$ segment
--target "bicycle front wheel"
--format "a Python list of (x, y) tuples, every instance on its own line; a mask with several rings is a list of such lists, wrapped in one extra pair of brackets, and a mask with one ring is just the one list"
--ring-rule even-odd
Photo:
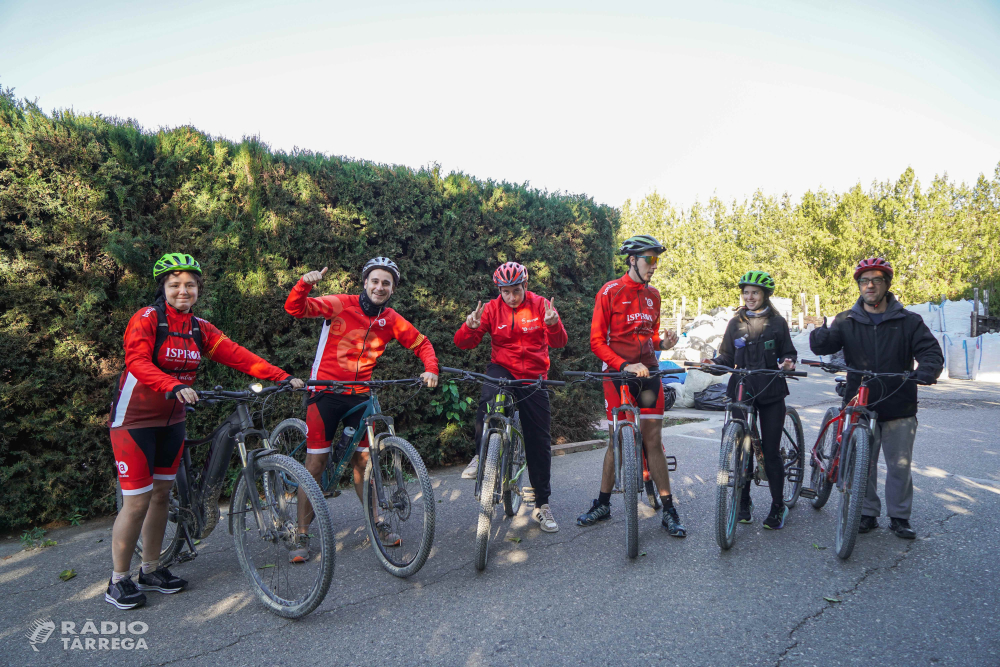
[(738, 510), (743, 484), (750, 481), (745, 479), (746, 459), (746, 430), (741, 422), (732, 421), (724, 428), (721, 440), (717, 478), (715, 527), (717, 545), (724, 550), (730, 549), (734, 544), (738, 517)]
[(494, 500), (500, 472), (500, 458), (503, 447), (501, 436), (495, 433), (490, 436), (487, 448), (483, 479), (480, 495), (480, 507), (477, 526), (475, 564), (478, 571), (484, 570), (487, 563), (492, 519), (494, 512)]
[(620, 431), (620, 453), (622, 465), (621, 473), (626, 521), (626, 554), (628, 558), (636, 558), (638, 554), (638, 495), (640, 491), (638, 461), (637, 440), (634, 428), (630, 423), (622, 427)]
[[(365, 471), (363, 498), (368, 536), (383, 567), (394, 576), (405, 578), (417, 572), (426, 562), (432, 546), (435, 527), (435, 509), (433, 489), (423, 461), (410, 443), (397, 436), (386, 436), (378, 441), (378, 471), (373, 467), (376, 452), (372, 451)], [(379, 474), (379, 482), (382, 488), (384, 503), (378, 502), (374, 474)]]
[[(170, 490), (167, 508), (167, 520), (159, 557), (160, 564), (164, 567), (169, 567), (183, 547), (183, 533), (179, 520), (181, 513), (176, 478)], [(143, 558), (143, 542), (141, 534), (137, 541), (133, 556), (141, 563)], [(116, 483), (116, 508), (119, 513), (123, 506), (123, 496), (120, 483)], [(183, 475), (183, 467), (177, 473)]]
[[(827, 502), (832, 489), (832, 485), (824, 471), (820, 467), (819, 462), (813, 461), (812, 465), (810, 485), (817, 495), (810, 502), (815, 509), (821, 509)], [(832, 463), (833, 453), (836, 447), (837, 424), (830, 424), (825, 431), (821, 448), (824, 466), (828, 471)], [(835, 408), (829, 408), (825, 414), (821, 426), (827, 424), (838, 416), (839, 410)]]
[(856, 426), (851, 431), (849, 442), (841, 462), (841, 474), (844, 480), (844, 489), (841, 495), (840, 512), (835, 542), (836, 554), (842, 559), (848, 558), (852, 553), (858, 533), (862, 507), (866, 492), (870, 453), (870, 434), (866, 427)]
[[(256, 459), (253, 486), (248, 486), (245, 476), (241, 473), (232, 501), (234, 541), (239, 562), (259, 600), (272, 612), (285, 618), (299, 618), (311, 612), (321, 603), (327, 592), (334, 572), (335, 556), (334, 528), (327, 504), (317, 484), (303, 466), (289, 457), (274, 453)], [(311, 503), (312, 513), (305, 540), (299, 533), (298, 503), (303, 497)], [(304, 546), (310, 552), (304, 563), (290, 563), (290, 552)], [(259, 522), (250, 500), (255, 495), (261, 514)]]
[(509, 517), (515, 516), (518, 512), (522, 502), (522, 493), (523, 479), (526, 472), (524, 444), (521, 435), (521, 425), (518, 413), (515, 413), (513, 424), (514, 431), (511, 440), (511, 446), (504, 457), (503, 474), (504, 489), (502, 496), (505, 514)]
[(802, 424), (796, 410), (787, 407), (780, 445), (780, 453), (784, 470), (783, 502), (789, 508), (793, 508), (800, 496), (804, 475), (804, 434)]

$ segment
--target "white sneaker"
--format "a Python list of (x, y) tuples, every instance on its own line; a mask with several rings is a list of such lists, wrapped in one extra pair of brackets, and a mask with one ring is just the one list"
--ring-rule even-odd
[(533, 511), (532, 518), (538, 522), (542, 531), (547, 532), (556, 532), (559, 530), (558, 525), (554, 519), (548, 504), (544, 504)]
[(461, 479), (476, 479), (478, 470), (479, 460), (479, 456), (475, 455), (468, 465), (463, 471), (461, 475)]
[(535, 501), (535, 493), (533, 487), (522, 487), (522, 498), (523, 502), (527, 505), (534, 505)]

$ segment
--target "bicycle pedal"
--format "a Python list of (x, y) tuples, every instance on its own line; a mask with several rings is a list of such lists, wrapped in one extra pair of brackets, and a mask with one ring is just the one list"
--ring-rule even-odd
[(799, 471), (790, 471), (785, 473), (785, 480), (789, 482), (796, 483), (800, 483), (803, 479), (803, 474)]
[(340, 489), (338, 489), (331, 491), (324, 491), (323, 494), (324, 498), (334, 498), (339, 497), (342, 493)]
[(188, 562), (195, 559), (199, 555), (198, 552), (192, 552), (188, 551), (180, 554), (177, 556), (176, 561), (178, 563), (183, 563)]
[(666, 456), (667, 467), (669, 472), (673, 472), (677, 470), (677, 464), (676, 457), (672, 456)]
[(800, 497), (808, 499), (816, 498), (817, 494), (815, 490), (811, 488), (803, 487), (800, 491)]

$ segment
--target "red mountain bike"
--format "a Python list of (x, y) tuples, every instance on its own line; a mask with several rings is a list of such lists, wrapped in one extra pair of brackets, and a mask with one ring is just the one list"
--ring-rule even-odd
[[(814, 508), (819, 509), (825, 505), (835, 484), (841, 493), (840, 512), (835, 541), (837, 556), (844, 560), (851, 555), (856, 541), (868, 480), (872, 439), (878, 413), (870, 409), (876, 404), (869, 405), (869, 384), (882, 378), (902, 378), (914, 381), (910, 373), (887, 373), (856, 369), (840, 364), (805, 359), (801, 363), (832, 373), (856, 373), (862, 378), (857, 394), (840, 409), (830, 408), (826, 413), (811, 456), (812, 471), (809, 486), (802, 489), (801, 496), (810, 499)], [(844, 397), (846, 390), (846, 379), (837, 377), (837, 394)]]

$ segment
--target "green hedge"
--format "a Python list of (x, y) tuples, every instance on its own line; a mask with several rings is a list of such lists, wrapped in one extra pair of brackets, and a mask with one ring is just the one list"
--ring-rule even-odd
[[(0, 374), (0, 531), (113, 509), (115, 476), (106, 423), (111, 387), (123, 367), (122, 335), (129, 316), (152, 300), (151, 262), (168, 250), (194, 254), (206, 269), (206, 291), (195, 312), (216, 324), (233, 339), (295, 375), (308, 374), (321, 322), (293, 320), (282, 311), (287, 292), (304, 271), (330, 266), (322, 292), (358, 292), (360, 265), (374, 254), (395, 257), (405, 278), (391, 304), (431, 339), (443, 364), (483, 369), (489, 358), (488, 344), (468, 353), (455, 349), (451, 336), (477, 301), (496, 295), (490, 278), (497, 263), (516, 259), (529, 267), (532, 291), (555, 297), (571, 339), (567, 349), (553, 353), (554, 370), (594, 367), (587, 340), (593, 295), (613, 271), (611, 249), (617, 230), (617, 212), (586, 197), (540, 192), (524, 186), (478, 180), (460, 173), (442, 175), (437, 168), (414, 170), (309, 153), (277, 154), (255, 139), (236, 143), (212, 138), (190, 127), (148, 133), (132, 122), (61, 111), (48, 115), (0, 90)], [(472, 452), (466, 413), (461, 425), (437, 414), (442, 392), (421, 391), (396, 418), (400, 428), (431, 465), (457, 461)], [(599, 393), (578, 388), (556, 394), (553, 404), (553, 437), (584, 440), (590, 434), (590, 415), (598, 415)], [(422, 369), (413, 355), (394, 344), (384, 356), (375, 377), (413, 376)], [(200, 385), (243, 386), (247, 378), (211, 362), (198, 380)], [(189, 432), (205, 434), (219, 416), (217, 409), (192, 417)], [(390, 409), (409, 394), (387, 393), (382, 404)], [(298, 407), (287, 401), (275, 420), (294, 413)]]

